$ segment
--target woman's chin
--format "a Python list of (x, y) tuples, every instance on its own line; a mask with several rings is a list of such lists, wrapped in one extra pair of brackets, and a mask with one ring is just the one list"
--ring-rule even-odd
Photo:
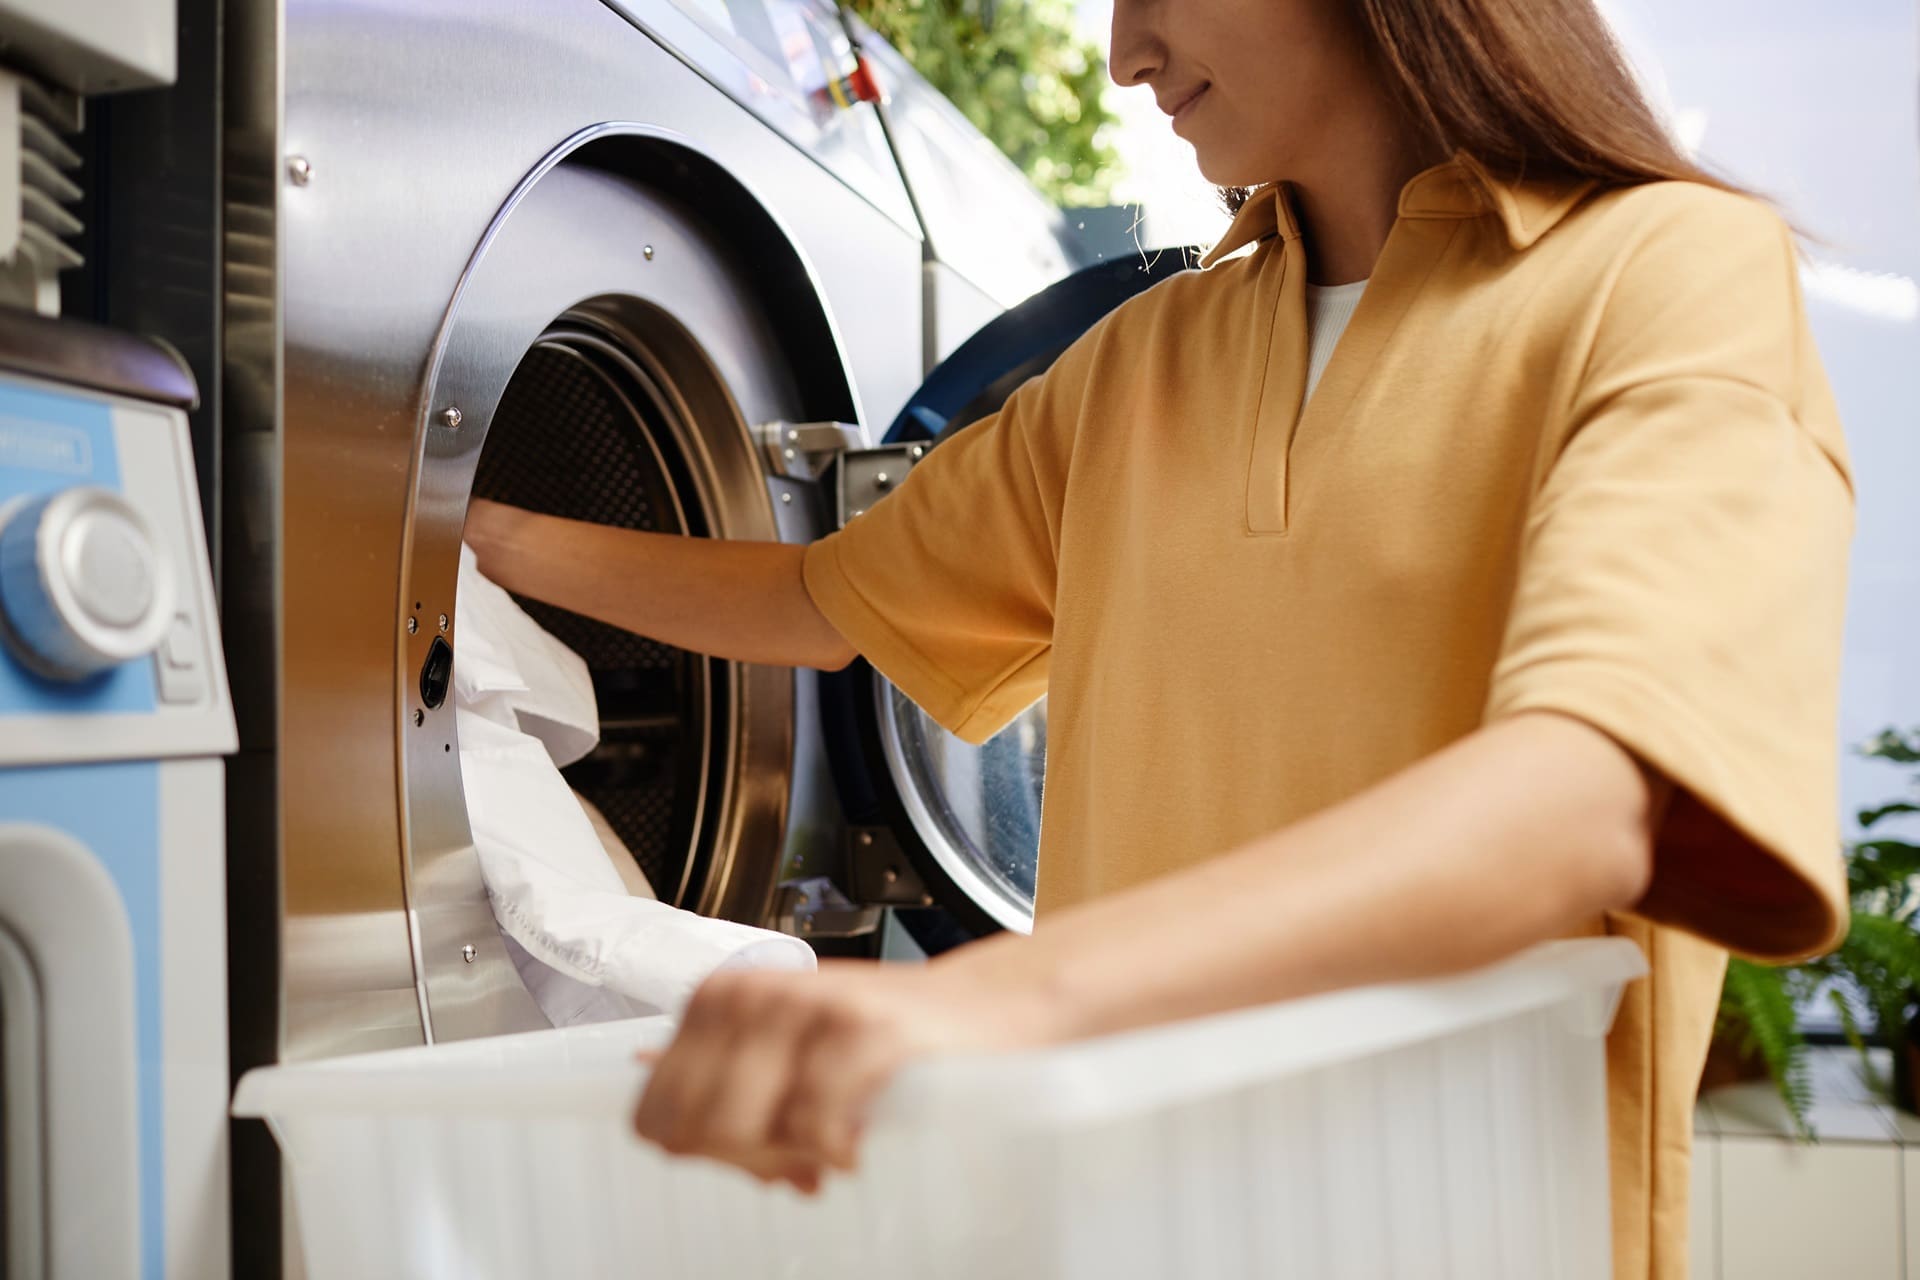
[(1200, 172), (1207, 182), (1217, 187), (1254, 187), (1271, 180), (1273, 166), (1256, 163), (1230, 144), (1224, 145), (1216, 139), (1203, 136), (1187, 139), (1194, 149)]
[(1250, 176), (1261, 171), (1255, 167), (1242, 164), (1210, 164), (1205, 151), (1196, 148), (1200, 172), (1210, 185), (1225, 188), (1234, 187), (1251, 188), (1266, 182), (1269, 178)]

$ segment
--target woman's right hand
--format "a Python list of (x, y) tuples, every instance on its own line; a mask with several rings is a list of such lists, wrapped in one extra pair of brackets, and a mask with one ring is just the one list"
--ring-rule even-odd
[(470, 502), (463, 536), (484, 576), (513, 594), (532, 598), (680, 648), (737, 661), (838, 670), (852, 660), (855, 651), (814, 604), (803, 583), (803, 547), (779, 542), (738, 541), (633, 530), (556, 517), (476, 497)]

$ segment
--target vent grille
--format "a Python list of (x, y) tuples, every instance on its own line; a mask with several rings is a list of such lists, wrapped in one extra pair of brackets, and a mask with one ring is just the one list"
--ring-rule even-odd
[(84, 193), (74, 178), (82, 160), (73, 145), (83, 124), (80, 98), (51, 91), (31, 80), (0, 71), (0, 181), (0, 254), (4, 254), (3, 302), (53, 315), (59, 310), (58, 274), (82, 265), (84, 257), (73, 247), (84, 227), (73, 211)]

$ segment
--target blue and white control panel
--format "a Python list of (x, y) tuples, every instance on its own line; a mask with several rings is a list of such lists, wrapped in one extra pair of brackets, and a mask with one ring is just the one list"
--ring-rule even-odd
[(0, 1178), (0, 1273), (84, 1280), (222, 1280), (229, 1274), (223, 760), (237, 745), (185, 414), (177, 407), (0, 373), (0, 1023), (0, 1128), (7, 1130), (9, 1177)]
[(0, 374), (0, 668), (0, 764), (219, 755), (235, 749), (234, 722), (220, 654), (216, 608), (184, 414), (176, 409)]

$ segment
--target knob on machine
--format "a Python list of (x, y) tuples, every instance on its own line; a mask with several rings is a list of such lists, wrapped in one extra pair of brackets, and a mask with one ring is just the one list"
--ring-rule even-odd
[(152, 653), (165, 637), (174, 616), (174, 584), (171, 568), (144, 517), (120, 495), (100, 488), (78, 487), (28, 499), (0, 511), (0, 628), (21, 660), (38, 673), (53, 679), (79, 680)]

